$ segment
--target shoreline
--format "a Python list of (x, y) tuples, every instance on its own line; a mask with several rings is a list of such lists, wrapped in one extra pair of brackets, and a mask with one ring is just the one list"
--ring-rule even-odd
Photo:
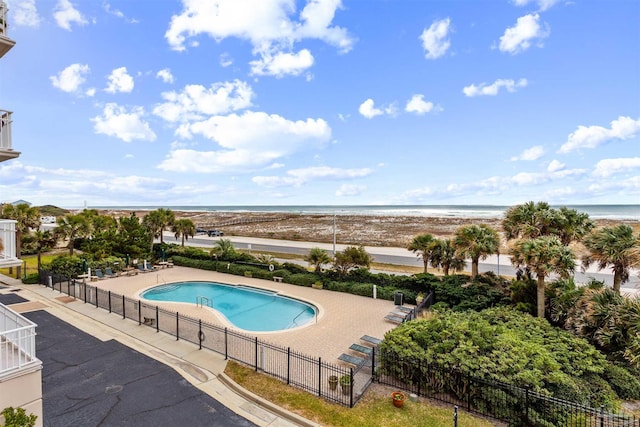
[[(325, 243), (332, 243), (335, 233), (336, 243), (351, 245), (394, 247), (407, 247), (414, 237), (428, 232), (437, 238), (449, 238), (453, 236), (456, 229), (462, 226), (476, 224), (486, 224), (501, 232), (502, 216), (494, 218), (388, 215), (373, 215), (367, 214), (353, 215), (345, 214), (339, 215), (331, 213), (321, 214), (313, 214), (286, 212), (190, 211), (173, 211), (177, 219), (191, 219), (197, 227), (220, 230), (227, 236), (257, 237), (264, 238)], [(606, 219), (592, 219), (597, 227), (624, 224), (630, 225), (636, 233), (640, 232), (640, 220)], [(140, 218), (149, 212), (124, 209), (113, 210), (99, 210), (101, 214), (113, 215), (117, 217), (128, 216), (133, 212)]]

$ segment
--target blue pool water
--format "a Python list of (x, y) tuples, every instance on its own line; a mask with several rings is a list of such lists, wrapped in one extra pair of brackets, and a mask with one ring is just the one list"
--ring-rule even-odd
[(153, 287), (145, 292), (140, 296), (149, 300), (173, 302), (182, 302), (196, 304), (200, 296), (208, 299), (209, 303), (205, 300), (204, 305), (208, 305), (222, 314), (234, 325), (239, 328), (250, 331), (269, 332), (290, 329), (305, 325), (315, 318), (316, 310), (312, 305), (296, 300), (278, 295), (270, 291), (238, 286), (233, 286), (210, 282), (180, 282)]

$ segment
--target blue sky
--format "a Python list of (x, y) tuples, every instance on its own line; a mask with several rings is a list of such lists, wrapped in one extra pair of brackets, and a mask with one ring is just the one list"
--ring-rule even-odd
[(490, 1), (276, 0), (9, 0), (9, 35), (17, 44), (0, 62), (0, 108), (13, 111), (13, 148), (22, 152), (20, 158), (0, 164), (0, 201), (27, 200), (37, 205), (50, 204), (61, 206), (199, 205), (514, 204), (540, 199), (555, 204), (640, 203), (640, 1), (494, 0)]

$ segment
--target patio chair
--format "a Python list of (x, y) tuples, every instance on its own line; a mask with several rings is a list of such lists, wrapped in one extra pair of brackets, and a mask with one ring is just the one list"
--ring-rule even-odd
[(367, 335), (363, 335), (360, 339), (365, 342), (371, 344), (375, 346), (379, 345), (382, 341), (382, 339), (377, 338)]
[(137, 266), (139, 271), (145, 273), (149, 272), (150, 271), (152, 270), (146, 269), (144, 268), (143, 264), (138, 264), (138, 266)]
[(103, 280), (107, 278), (104, 274), (101, 269), (96, 269), (95, 271), (95, 275), (99, 280)]
[(104, 271), (105, 276), (110, 277), (117, 277), (117, 274), (112, 271), (111, 268), (107, 268), (109, 267), (105, 268), (105, 273)]

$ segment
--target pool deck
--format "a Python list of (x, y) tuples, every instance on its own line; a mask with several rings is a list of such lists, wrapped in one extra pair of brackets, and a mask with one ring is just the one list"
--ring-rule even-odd
[[(94, 286), (136, 299), (140, 292), (155, 286), (179, 281), (207, 281), (235, 285), (246, 285), (276, 291), (281, 295), (303, 300), (316, 306), (319, 312), (316, 321), (309, 325), (300, 328), (278, 332), (261, 332), (241, 331), (252, 336), (258, 336), (261, 340), (287, 347), (313, 357), (321, 357), (325, 361), (332, 363), (339, 363), (338, 357), (349, 349), (353, 343), (360, 343), (360, 337), (366, 335), (381, 338), (396, 325), (385, 319), (386, 315), (395, 308), (393, 301), (375, 299), (321, 289), (293, 285), (289, 284), (184, 267), (172, 267), (146, 273), (140, 273), (134, 276), (123, 276), (91, 282)], [(204, 322), (224, 326), (233, 327), (226, 319), (210, 308), (202, 307), (187, 303), (173, 303), (146, 300), (149, 303), (191, 317), (200, 319)]]

